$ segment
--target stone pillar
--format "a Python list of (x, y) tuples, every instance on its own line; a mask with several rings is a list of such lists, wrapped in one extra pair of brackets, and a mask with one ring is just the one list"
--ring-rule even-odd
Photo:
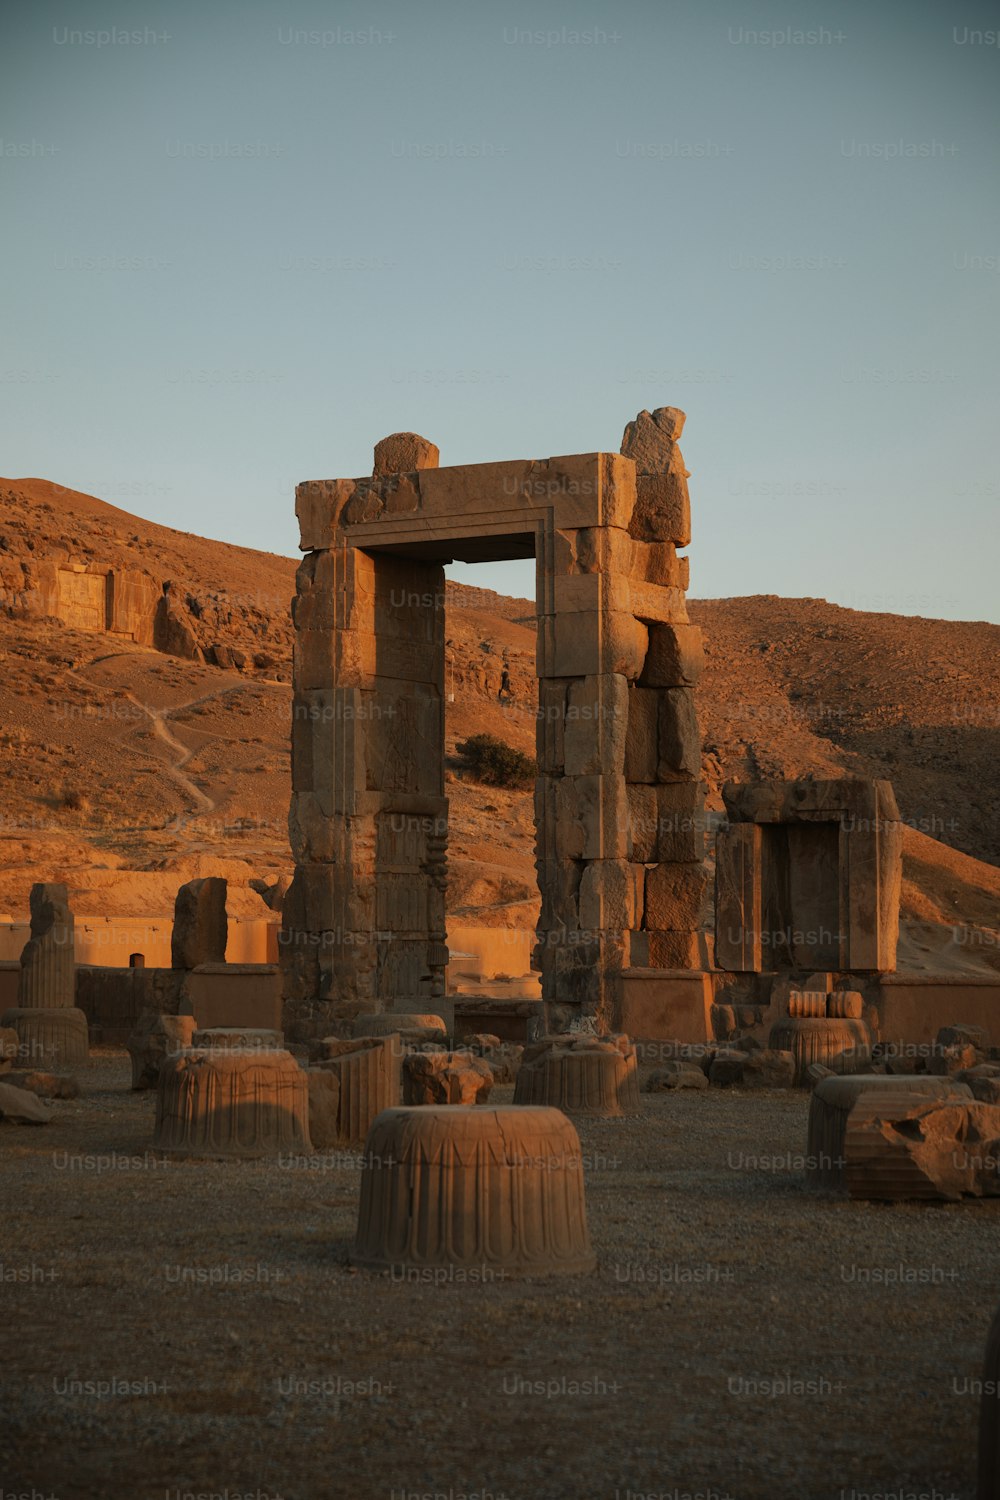
[[(311, 528), (299, 494), (303, 541), (329, 541), (308, 551), (299, 569), (293, 611), (295, 636), (290, 837), (297, 871), (283, 904), (282, 959), (286, 1005), (292, 1022), (345, 1021), (364, 1011), (424, 1010), (442, 998), (447, 957), (444, 899), (448, 812), (444, 789), (444, 569), (439, 563), (355, 547), (340, 528), (341, 511), (334, 507), (324, 535)], [(413, 434), (395, 434), (376, 447), (375, 476), (386, 475), (390, 503), (405, 509), (409, 476), (388, 465), (420, 469), (437, 467), (437, 448)], [(343, 506), (346, 521), (366, 519), (364, 493)]]
[(32, 886), (30, 894), (30, 937), (21, 954), (17, 1005), (22, 1008), (72, 1008), (75, 1004), (74, 918), (68, 904), (67, 888), (64, 884), (39, 883)]
[(174, 969), (189, 970), (206, 963), (224, 963), (228, 931), (226, 907), (227, 881), (219, 877), (208, 877), (188, 882), (179, 888), (176, 899), (171, 944), (171, 964)]
[[(551, 571), (551, 614), (539, 617), (538, 784), (536, 790), (537, 864), (542, 900), (536, 955), (551, 1026), (557, 1029), (589, 1016), (598, 1028), (611, 1026), (615, 977), (625, 967), (698, 968), (698, 933), (703, 893), (704, 790), (700, 783), (700, 741), (692, 691), (702, 669), (701, 631), (689, 623), (686, 608), (688, 564), (676, 552), (691, 541), (686, 472), (676, 443), (685, 415), (672, 407), (640, 414), (625, 430), (621, 459), (607, 454), (602, 483), (632, 497), (624, 504), (602, 506), (608, 525), (555, 532), (552, 558), (538, 561)], [(547, 592), (539, 577), (539, 610)]]

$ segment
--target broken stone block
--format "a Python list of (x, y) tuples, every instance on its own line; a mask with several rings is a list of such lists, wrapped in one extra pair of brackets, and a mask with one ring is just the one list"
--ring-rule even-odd
[(311, 1153), (309, 1131), (309, 1087), (307, 1074), (284, 1048), (217, 1046), (196, 1047), (162, 1059), (158, 1076), (154, 1145), (161, 1151), (196, 1157), (259, 1157), (284, 1152)]
[(749, 1089), (783, 1089), (792, 1087), (795, 1083), (796, 1063), (792, 1052), (761, 1048), (751, 1052), (743, 1066), (742, 1086)]
[(5, 1074), (13, 1067), (18, 1058), (20, 1043), (17, 1031), (13, 1027), (5, 1026), (0, 1029), (0, 1074)]
[(644, 1086), (644, 1091), (651, 1092), (682, 1090), (706, 1090), (709, 1086), (709, 1080), (704, 1071), (696, 1064), (678, 1060), (671, 1060), (651, 1073)]
[(403, 473), (425, 469), (436, 469), (439, 465), (439, 448), (434, 444), (416, 433), (402, 432), (393, 434), (381, 440), (375, 445), (373, 475)]
[(672, 543), (679, 547), (687, 547), (691, 541), (691, 521), (690, 498), (682, 456), (677, 449), (676, 468), (671, 472), (636, 475), (636, 500), (629, 528), (631, 535), (637, 539)]
[(965, 1023), (958, 1023), (938, 1029), (936, 1041), (940, 1047), (971, 1046), (984, 1053), (989, 1045), (988, 1033), (984, 1027)]
[(649, 627), (649, 647), (639, 682), (641, 686), (651, 688), (672, 688), (696, 685), (704, 668), (704, 654), (701, 628), (693, 625), (678, 624), (654, 624)]
[(349, 1049), (317, 1065), (334, 1073), (339, 1078), (340, 1094), (338, 1108), (339, 1139), (346, 1144), (362, 1143), (380, 1111), (400, 1105), (402, 1053), (398, 1035), (392, 1034), (383, 1037), (354, 1039)]
[(645, 928), (650, 931), (698, 929), (707, 883), (707, 874), (701, 865), (662, 863), (645, 870)]
[(737, 1036), (737, 1024), (735, 1011), (732, 1005), (724, 1004), (713, 1004), (710, 1008), (710, 1016), (714, 1039), (721, 1042), (728, 1042)]
[(309, 1134), (314, 1150), (325, 1150), (336, 1145), (340, 1139), (339, 1124), (340, 1080), (335, 1072), (322, 1068), (308, 1068), (307, 1075), (309, 1098)]
[(11, 1086), (28, 1091), (40, 1098), (51, 1099), (72, 1099), (78, 1097), (80, 1092), (78, 1080), (70, 1074), (56, 1074), (38, 1071), (15, 1072), (4, 1075), (3, 1081)]
[(991, 1063), (987, 1064), (979, 1063), (951, 1075), (951, 1080), (957, 1084), (964, 1084), (970, 1089), (972, 1096), (981, 1102), (991, 1104), (1000, 1104), (1000, 1066)]
[(921, 1076), (829, 1076), (819, 1080), (811, 1096), (808, 1123), (806, 1180), (812, 1188), (837, 1189), (844, 1187), (845, 1135), (849, 1114), (862, 1097), (877, 1091), (880, 1095), (894, 1089), (902, 1097), (928, 1099), (971, 1098), (968, 1088), (948, 1079), (931, 1079)]
[(769, 1045), (772, 1049), (793, 1052), (796, 1065), (795, 1084), (803, 1087), (807, 1080), (807, 1069), (811, 1063), (820, 1062), (839, 1071), (856, 1072), (863, 1071), (859, 1064), (871, 1065), (871, 1037), (863, 1022), (844, 1019), (816, 1017), (788, 1017), (779, 1019), (772, 1027), (769, 1036)]
[(693, 692), (688, 688), (659, 690), (657, 781), (665, 782), (698, 778), (700, 773), (701, 745)]
[(844, 1139), (844, 1181), (852, 1198), (892, 1201), (911, 1199), (958, 1201), (964, 1196), (1000, 1196), (1000, 1107), (959, 1099), (933, 1099), (903, 1088), (866, 1090), (849, 1112)]
[(44, 1124), (52, 1118), (52, 1107), (32, 1092), (12, 1085), (5, 1081), (0, 1081), (0, 1118), (15, 1124)]
[(495, 1084), (499, 1086), (514, 1084), (520, 1067), (525, 1047), (519, 1044), (501, 1041), (498, 1037), (480, 1034), (462, 1039), (462, 1046), (483, 1059), (489, 1067), (493, 1075)]
[(614, 1117), (639, 1113), (637, 1062), (635, 1051), (626, 1039), (623, 1044), (611, 1039), (589, 1036), (559, 1035), (526, 1049), (515, 1087), (514, 1104), (551, 1106), (572, 1114)]
[(411, 1053), (403, 1062), (403, 1102), (408, 1105), (440, 1105), (444, 1104), (470, 1106), (487, 1102), (494, 1080), (492, 1071), (483, 1058), (464, 1051)]
[(86, 1061), (89, 1055), (89, 1033), (86, 1015), (78, 1008), (33, 1008), (11, 1008), (0, 1019), (1, 1025), (15, 1029), (19, 1040), (19, 1061), (27, 1066), (55, 1070)]
[(180, 887), (176, 896), (171, 946), (171, 966), (176, 969), (190, 970), (202, 964), (225, 962), (228, 927), (226, 910), (227, 882), (224, 878), (208, 877), (188, 882)]
[(727, 1087), (741, 1084), (745, 1067), (750, 1057), (749, 1052), (738, 1049), (722, 1049), (715, 1054), (710, 1063), (708, 1077), (713, 1086)]
[(388, 1036), (397, 1033), (406, 1045), (422, 1042), (445, 1041), (447, 1033), (444, 1018), (434, 1013), (417, 1013), (386, 1011), (377, 1013), (363, 1014), (356, 1018), (353, 1025), (353, 1034), (356, 1038)]
[(580, 1142), (573, 1125), (560, 1110), (547, 1108), (429, 1106), (386, 1110), (373, 1125), (366, 1142), (353, 1262), (375, 1270), (413, 1268), (414, 1274), (469, 1268), (480, 1280), (516, 1274), (572, 1274), (590, 1271), (596, 1265), (587, 1230)]
[(687, 415), (678, 408), (662, 407), (651, 411), (641, 410), (635, 419), (626, 424), (620, 448), (620, 453), (634, 461), (638, 472), (657, 472), (669, 464), (684, 427)]
[(135, 1029), (128, 1038), (126, 1045), (131, 1057), (133, 1090), (156, 1088), (161, 1062), (165, 1056), (177, 1053), (192, 1045), (196, 1024), (194, 1016), (163, 1015), (147, 1009), (140, 1016)]
[(66, 885), (57, 883), (35, 883), (30, 890), (30, 937), (21, 954), (18, 990), (18, 1006), (24, 1008), (72, 1008), (75, 1004), (74, 918), (69, 907)]
[(966, 1043), (942, 1046), (938, 1044), (933, 1053), (926, 1058), (925, 1069), (928, 1074), (940, 1076), (950, 1076), (971, 1069), (983, 1060), (983, 1055), (976, 1047)]

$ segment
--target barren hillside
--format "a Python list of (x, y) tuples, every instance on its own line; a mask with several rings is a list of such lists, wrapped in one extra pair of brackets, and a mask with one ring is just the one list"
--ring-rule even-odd
[[(0, 912), (23, 912), (33, 879), (68, 878), (91, 913), (123, 909), (128, 882), (87, 872), (165, 868), (173, 873), (199, 854), (238, 858), (263, 877), (286, 872), (291, 653), (290, 601), (297, 561), (188, 535), (137, 518), (86, 495), (38, 480), (0, 480), (0, 739), (5, 773)], [(890, 777), (908, 824), (904, 911), (940, 947), (947, 925), (972, 924), (962, 961), (1000, 963), (994, 934), (1000, 925), (1000, 791), (996, 782), (1000, 737), (1000, 627), (850, 611), (817, 600), (760, 597), (692, 601), (691, 616), (705, 630), (709, 663), (698, 693), (710, 807), (721, 808), (719, 786), (728, 777), (866, 774)], [(448, 779), (452, 816), (449, 905), (477, 920), (531, 925), (535, 910), (531, 793), (482, 787), (463, 776), (454, 745), (470, 734), (486, 730), (531, 753), (535, 728), (533, 604), (449, 583), (446, 662)], [(147, 576), (154, 593), (170, 582), (171, 610), (183, 612), (185, 656), (39, 612), (31, 581), (53, 562), (59, 571), (124, 567)], [(507, 665), (515, 702), (503, 708), (496, 697)]]

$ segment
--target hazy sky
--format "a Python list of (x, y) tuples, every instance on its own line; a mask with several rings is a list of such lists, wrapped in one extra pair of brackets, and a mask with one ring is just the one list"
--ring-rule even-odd
[[(370, 472), (372, 443), (395, 429), (415, 429), (436, 441), (446, 464), (618, 448), (624, 423), (642, 407), (683, 406), (693, 507), (692, 594), (814, 595), (861, 609), (998, 621), (997, 312), (1000, 288), (1000, 8), (977, 3), (727, 3), (473, 4), (222, 3), (6, 2), (0, 14), (0, 184), (3, 206), (2, 473), (47, 477), (184, 530), (293, 554), (295, 481)], [(530, 563), (475, 569), (475, 582), (530, 594)]]

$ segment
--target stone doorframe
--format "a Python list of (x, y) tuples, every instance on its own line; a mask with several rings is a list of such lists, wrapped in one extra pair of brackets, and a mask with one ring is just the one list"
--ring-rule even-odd
[(445, 562), (536, 557), (538, 715), (537, 719), (536, 862), (542, 901), (536, 958), (552, 1025), (584, 1015), (609, 1023), (610, 977), (627, 966), (688, 967), (697, 962), (698, 910), (704, 883), (699, 744), (692, 692), (701, 664), (700, 632), (686, 620), (687, 563), (675, 551), (689, 540), (685, 518), (657, 523), (656, 496), (670, 477), (675, 514), (677, 477), (646, 473), (619, 453), (592, 454), (377, 474), (370, 478), (307, 482), (295, 492), (304, 558), (297, 574), (292, 741), (293, 786), (289, 825), (297, 872), (285, 901), (281, 944), (287, 1020), (308, 1031), (371, 1011), (432, 1009), (443, 998), (446, 960), (445, 896), (448, 801), (444, 794)]

